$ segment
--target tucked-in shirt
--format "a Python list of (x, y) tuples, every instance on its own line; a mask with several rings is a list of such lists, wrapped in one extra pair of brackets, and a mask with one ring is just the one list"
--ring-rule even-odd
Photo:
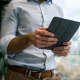
[(43, 2), (44, 3), (41, 3), (37, 0), (30, 0), (26, 1), (12, 1), (10, 2), (6, 11), (4, 19), (2, 24), (1, 33), (1, 51), (5, 54), (8, 54), (8, 57), (8, 63), (11, 65), (22, 66), (27, 67), (32, 69), (41, 70), (48, 70), (55, 69), (57, 66), (55, 59), (55, 54), (50, 50), (40, 49), (36, 47), (33, 45), (23, 50), (22, 51), (15, 54), (10, 54), (9, 55), (7, 51), (8, 44), (9, 46), (10, 41), (16, 37), (19, 37), (24, 35), (30, 33), (34, 32), (37, 28), (42, 27), (49, 27), (49, 25), (51, 21), (55, 16), (60, 17), (62, 17), (63, 13), (61, 8), (58, 5), (54, 4), (52, 0), (48, 0)]

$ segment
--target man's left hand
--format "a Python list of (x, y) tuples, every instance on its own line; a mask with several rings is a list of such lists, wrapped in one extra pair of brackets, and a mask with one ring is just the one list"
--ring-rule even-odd
[(70, 54), (70, 47), (71, 49), (70, 45), (73, 43), (70, 41), (66, 42), (62, 42), (64, 43), (62, 44), (66, 46), (62, 46), (53, 48), (52, 52), (54, 52), (56, 54), (60, 56), (68, 56), (69, 52)]

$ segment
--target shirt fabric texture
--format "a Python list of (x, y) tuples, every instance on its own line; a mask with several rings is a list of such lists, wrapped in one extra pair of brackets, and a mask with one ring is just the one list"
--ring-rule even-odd
[(18, 53), (14, 54), (9, 54), (7, 52), (7, 48), (11, 40), (16, 37), (19, 37), (26, 34), (34, 32), (37, 28), (42, 27), (48, 27), (50, 23), (53, 18), (53, 17), (57, 16), (58, 17), (62, 17), (63, 15), (62, 9), (57, 5), (52, 2), (54, 1), (50, 0), (44, 1), (45, 2), (41, 3), (37, 0), (30, 0), (26, 1), (12, 1), (10, 2), (6, 11), (4, 19), (2, 24), (1, 33), (1, 50), (4, 54), (8, 54), (8, 62), (11, 65), (22, 66), (27, 67), (31, 69), (42, 70), (48, 70), (55, 69), (57, 66), (55, 59), (55, 55), (57, 55), (50, 50), (40, 49), (36, 47), (33, 45), (22, 51)]

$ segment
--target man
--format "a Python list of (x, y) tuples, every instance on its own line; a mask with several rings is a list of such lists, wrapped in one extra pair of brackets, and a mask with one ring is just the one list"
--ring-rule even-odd
[[(41, 49), (39, 48), (44, 47), (50, 46), (57, 43), (58, 39), (54, 37), (56, 35), (52, 33), (47, 31), (49, 25), (54, 16), (62, 17), (63, 13), (61, 8), (55, 4), (54, 4), (52, 0), (46, 0), (48, 1), (42, 0), (27, 0), (29, 1), (24, 1), (20, 2), (16, 1), (11, 1), (9, 5), (8, 6), (4, 19), (2, 24), (1, 39), (1, 49), (3, 53), (8, 54), (8, 62), (9, 66), (8, 67), (8, 71), (6, 76), (6, 80), (57, 80), (61, 80), (61, 78), (57, 78), (60, 76), (54, 77), (54, 70), (57, 66), (56, 62), (55, 61), (54, 56), (66, 56), (68, 55), (70, 51), (70, 47), (71, 43), (70, 41), (68, 42), (63, 42), (63, 45), (68, 45), (66, 46), (62, 46), (53, 48), (53, 50), (49, 50)], [(48, 36), (50, 37), (47, 37)]]

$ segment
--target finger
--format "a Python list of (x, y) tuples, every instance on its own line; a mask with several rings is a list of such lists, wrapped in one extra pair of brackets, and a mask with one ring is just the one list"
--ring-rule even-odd
[(70, 41), (66, 42), (63, 42), (63, 45), (71, 45), (73, 43)]
[(49, 28), (47, 27), (39, 27), (39, 29), (43, 30), (47, 30)]
[(37, 34), (35, 38), (38, 40), (49, 41), (53, 42), (57, 42), (59, 40), (57, 38), (47, 37), (38, 35)]
[(60, 51), (58, 51), (52, 50), (52, 52), (60, 56), (61, 56), (60, 53)]
[(36, 44), (45, 45), (45, 46), (49, 45), (50, 46), (54, 44), (56, 44), (56, 42), (49, 42), (36, 40)]
[(69, 55), (70, 51), (69, 49), (68, 51), (63, 53), (62, 56), (66, 56), (65, 57)]
[(43, 45), (39, 44), (35, 46), (39, 48), (51, 46), (49, 45)]
[(70, 49), (72, 47), (68, 46), (59, 46), (61, 47), (56, 47), (52, 50), (59, 50)]
[(43, 30), (39, 29), (35, 32), (40, 35), (47, 36), (54, 37), (54, 34), (46, 30)]
[(69, 49), (65, 50), (60, 51), (60, 54), (68, 53), (69, 51)]
[(63, 50), (59, 51), (56, 50), (52, 51), (62, 55), (63, 54), (69, 52), (69, 50)]
[(60, 56), (67, 56), (70, 52), (70, 48), (69, 50), (59, 51), (52, 51), (55, 53)]

